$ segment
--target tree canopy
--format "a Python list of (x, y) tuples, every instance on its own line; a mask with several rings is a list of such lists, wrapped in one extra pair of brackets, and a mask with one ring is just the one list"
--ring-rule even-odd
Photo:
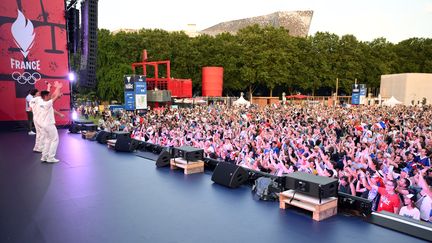
[[(202, 35), (193, 38), (188, 36), (183, 32), (169, 32), (158, 29), (143, 29), (132, 33), (121, 32), (114, 34), (104, 28), (98, 31), (97, 77), (98, 83), (96, 93), (101, 100), (123, 100), (123, 75), (132, 73), (131, 64), (142, 60), (142, 50), (147, 49), (149, 61), (164, 60), (171, 60), (171, 76), (177, 78), (192, 78), (195, 95), (201, 94), (201, 69), (206, 66), (220, 66), (224, 68), (224, 94), (232, 96), (244, 92), (255, 92), (261, 95), (279, 95), (283, 92), (290, 94), (297, 92), (312, 95), (331, 95), (335, 89), (335, 81), (338, 77), (340, 94), (349, 94), (351, 86), (356, 78), (358, 83), (364, 83), (377, 94), (380, 83), (380, 76), (384, 74), (411, 72), (432, 72), (432, 39), (424, 38), (411, 38), (395, 44), (389, 42), (384, 38), (378, 38), (369, 42), (360, 41), (353, 35), (340, 36), (326, 32), (319, 32), (306, 38), (290, 36), (286, 29), (253, 25), (241, 30), (235, 35), (224, 33), (216, 36)], [(167, 76), (160, 70), (159, 76)]]

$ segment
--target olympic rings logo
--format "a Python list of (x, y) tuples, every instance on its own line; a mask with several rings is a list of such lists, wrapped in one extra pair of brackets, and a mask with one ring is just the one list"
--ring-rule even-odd
[(32, 74), (28, 72), (23, 72), (22, 74), (19, 72), (16, 71), (12, 73), (12, 79), (16, 81), (20, 84), (26, 84), (28, 81), (28, 83), (33, 85), (34, 84), (41, 79), (41, 74), (37, 72), (35, 72)]

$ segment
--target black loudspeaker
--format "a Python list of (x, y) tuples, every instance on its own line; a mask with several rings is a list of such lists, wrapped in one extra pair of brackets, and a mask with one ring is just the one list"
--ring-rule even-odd
[(220, 161), (221, 162), (225, 162), (221, 160), (218, 160), (210, 158), (205, 158), (203, 159), (205, 167), (213, 171), (214, 171), (214, 170)]
[(80, 129), (79, 125), (78, 125), (74, 123), (70, 126), (69, 131), (71, 133), (79, 133)]
[(160, 154), (164, 149), (165, 151), (165, 147), (164, 147), (154, 144), (147, 142), (142, 142), (142, 145), (140, 146), (140, 150), (147, 152), (153, 153), (156, 154)]
[(71, 53), (75, 53), (78, 51), (79, 45), (79, 10), (74, 7), (71, 7), (67, 12), (67, 27), (68, 31), (67, 34), (68, 44), (68, 48)]
[(131, 139), (130, 137), (124, 136), (118, 136), (114, 149), (117, 151), (122, 152), (132, 152), (136, 150), (139, 145), (139, 141)]
[(172, 154), (174, 158), (182, 158), (186, 160), (187, 161), (195, 161), (202, 160), (203, 158), (203, 154), (204, 150), (199, 148), (195, 148), (190, 146), (184, 146), (180, 147), (174, 147), (172, 150)]
[(107, 140), (111, 139), (112, 136), (111, 133), (105, 131), (101, 131), (97, 134), (96, 139), (97, 141), (102, 144), (107, 144)]
[(338, 184), (338, 180), (333, 178), (318, 176), (302, 172), (295, 172), (287, 175), (286, 180), (286, 184), (285, 189), (293, 189), (298, 192), (312, 196), (318, 198), (337, 197)]
[(219, 184), (232, 188), (234, 188), (238, 187), (244, 183), (248, 180), (248, 174), (246, 170), (245, 170), (241, 167), (234, 164), (223, 162), (219, 162), (216, 167), (213, 173), (212, 177), (212, 181)]
[(159, 155), (156, 161), (156, 166), (159, 167), (163, 167), (168, 166), (170, 165), (171, 155), (168, 151), (164, 150), (162, 150)]
[(339, 192), (338, 193), (338, 211), (344, 211), (349, 213), (353, 212), (357, 215), (361, 215), (366, 217), (370, 215), (372, 212), (372, 201), (361, 197), (353, 196), (350, 194)]
[(83, 64), (80, 71), (80, 87), (95, 88), (97, 83), (96, 71), (97, 59), (97, 50), (98, 40), (97, 36), (98, 22), (98, 0), (86, 0), (81, 2), (81, 34), (81, 63)]

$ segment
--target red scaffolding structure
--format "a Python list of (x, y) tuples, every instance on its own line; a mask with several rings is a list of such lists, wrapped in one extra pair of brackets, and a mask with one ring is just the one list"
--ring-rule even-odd
[[(135, 75), (136, 68), (141, 67), (143, 68), (143, 73), (146, 77), (147, 86), (147, 90), (167, 90), (171, 91), (171, 96), (174, 98), (188, 98), (192, 97), (192, 79), (177, 79), (171, 78), (170, 60), (158, 61), (147, 61), (147, 51), (143, 49), (143, 58), (142, 62), (132, 64), (132, 70)], [(166, 77), (159, 77), (159, 66), (163, 65), (166, 69)], [(153, 67), (154, 71), (154, 77), (149, 77), (147, 74), (147, 67)]]

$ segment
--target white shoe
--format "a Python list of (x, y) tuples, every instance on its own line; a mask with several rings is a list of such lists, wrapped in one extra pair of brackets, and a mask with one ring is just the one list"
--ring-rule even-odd
[(41, 150), (33, 149), (33, 152), (39, 153), (43, 153), (42, 152)]
[(36, 133), (32, 131), (28, 132), (28, 135), (36, 135)]
[(47, 160), (47, 158), (43, 157), (40, 159), (42, 162), (46, 162)]
[(49, 163), (56, 163), (60, 161), (61, 160), (59, 160), (55, 158), (50, 158), (52, 159), (47, 159), (46, 162)]

